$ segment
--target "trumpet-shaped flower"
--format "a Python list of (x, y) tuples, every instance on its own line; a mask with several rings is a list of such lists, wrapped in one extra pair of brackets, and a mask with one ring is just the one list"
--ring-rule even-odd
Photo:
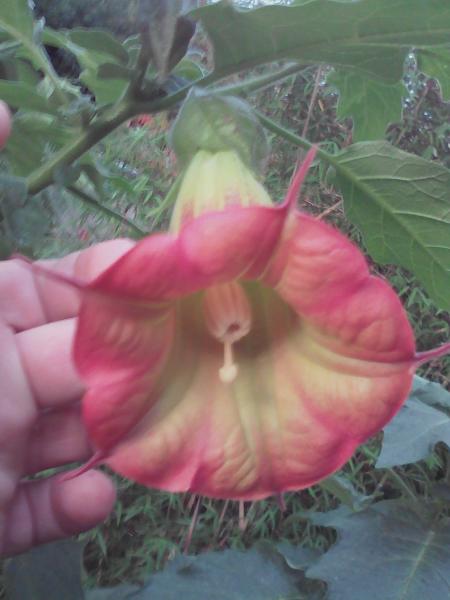
[(306, 488), (337, 470), (349, 459), (356, 447), (384, 426), (399, 409), (409, 392), (415, 366), (434, 354), (416, 355), (413, 333), (399, 299), (384, 279), (371, 275), (362, 253), (337, 230), (295, 208), (299, 189), (314, 155), (311, 151), (294, 179), (283, 205), (272, 205), (270, 198), (235, 152), (198, 151), (187, 169), (179, 192), (169, 232), (150, 236), (139, 243), (84, 289), (74, 350), (76, 364), (89, 389), (83, 400), (83, 417), (97, 452), (88, 466), (103, 461), (117, 472), (146, 485), (172, 491), (189, 491), (220, 498), (257, 499), (288, 490)]

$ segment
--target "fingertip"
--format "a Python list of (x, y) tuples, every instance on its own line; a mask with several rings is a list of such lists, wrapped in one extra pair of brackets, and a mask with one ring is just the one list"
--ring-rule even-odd
[(0, 150), (4, 146), (10, 134), (11, 130), (11, 114), (7, 104), (0, 100)]
[(52, 502), (55, 514), (61, 528), (69, 535), (90, 529), (106, 519), (113, 509), (116, 496), (115, 486), (109, 477), (99, 470), (91, 470), (73, 479), (65, 480), (56, 477), (52, 487)]

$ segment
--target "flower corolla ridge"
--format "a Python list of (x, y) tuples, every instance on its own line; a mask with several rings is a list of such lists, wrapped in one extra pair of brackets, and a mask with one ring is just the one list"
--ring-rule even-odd
[(145, 485), (174, 492), (189, 491), (218, 498), (255, 499), (310, 486), (337, 470), (350, 458), (356, 447), (382, 428), (400, 408), (410, 390), (413, 373), (418, 364), (448, 351), (447, 347), (416, 355), (412, 330), (398, 297), (384, 279), (371, 275), (362, 253), (336, 229), (296, 209), (297, 194), (315, 153), (311, 150), (297, 173), (283, 203), (276, 206), (235, 151), (198, 151), (187, 166), (179, 192), (169, 232), (154, 234), (142, 240), (84, 289), (74, 348), (75, 363), (88, 388), (83, 401), (83, 418), (97, 453), (82, 470), (103, 462), (119, 473)]

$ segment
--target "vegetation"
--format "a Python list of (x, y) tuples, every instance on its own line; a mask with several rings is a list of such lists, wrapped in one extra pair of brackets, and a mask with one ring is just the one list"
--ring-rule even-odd
[[(353, 56), (347, 55), (345, 67), (333, 63), (333, 54), (322, 39), (316, 56), (309, 55), (307, 45), (288, 49), (299, 62), (264, 63), (286, 59), (289, 36), (277, 43), (267, 60), (261, 46), (237, 48), (241, 60), (230, 60), (234, 39), (222, 44), (217, 23), (231, 16), (226, 2), (197, 9), (204, 28), (190, 40), (181, 34), (159, 58), (151, 48), (152, 30), (137, 25), (145, 3), (101, 2), (36, 2), (36, 15), (44, 14), (50, 28), (105, 26), (118, 36), (96, 43), (82, 32), (60, 33), (48, 28), (42, 32), (44, 43), (69, 51), (79, 64), (76, 82), (58, 77), (47, 58), (30, 39), (30, 15), (23, 0), (17, 21), (11, 25), (7, 8), (0, 8), (0, 92), (17, 112), (14, 135), (2, 158), (9, 174), (1, 177), (0, 251), (4, 257), (17, 250), (34, 258), (57, 256), (111, 237), (137, 237), (166, 227), (171, 208), (170, 188), (177, 173), (176, 160), (167, 143), (166, 133), (188, 88), (195, 82), (247, 98), (266, 126), (272, 147), (264, 178), (272, 197), (281, 200), (298, 161), (311, 143), (320, 144), (320, 163), (313, 169), (301, 200), (303, 209), (339, 227), (364, 249), (373, 270), (390, 280), (403, 302), (422, 350), (450, 340), (450, 280), (442, 276), (437, 286), (429, 277), (430, 263), (450, 272), (448, 258), (429, 254), (430, 238), (441, 233), (417, 229), (419, 250), (412, 261), (400, 247), (408, 241), (403, 219), (397, 220), (398, 246), (382, 246), (376, 218), (365, 224), (355, 207), (339, 164), (349, 149), (357, 154), (351, 178), (364, 179), (356, 164), (369, 149), (373, 154), (371, 167), (378, 178), (392, 179), (382, 159), (385, 148), (373, 140), (388, 140), (391, 160), (402, 161), (407, 174), (388, 210), (393, 216), (406, 211), (401, 199), (428, 202), (428, 215), (438, 218), (448, 237), (450, 145), (448, 86), (449, 49), (436, 57), (425, 42), (408, 37), (402, 47), (405, 64), (402, 78), (388, 57), (377, 73), (363, 72)], [(202, 564), (216, 574), (210, 551), (256, 549), (243, 555), (240, 573), (232, 554), (223, 553), (222, 582), (219, 576), (215, 588), (227, 587), (226, 571), (242, 579), (243, 596), (216, 596), (265, 600), (255, 581), (247, 581), (246, 573), (268, 573), (265, 598), (395, 599), (415, 600), (426, 596), (419, 580), (424, 580), (429, 597), (442, 598), (449, 588), (450, 413), (450, 367), (449, 357), (425, 365), (418, 375), (443, 386), (434, 386), (419, 378), (401, 418), (407, 413), (406, 434), (396, 429), (395, 421), (361, 448), (338, 475), (308, 489), (257, 502), (244, 503), (150, 490), (116, 476), (119, 500), (109, 521), (83, 536), (83, 579), (87, 588), (144, 584), (152, 574), (168, 568), (168, 580), (154, 577), (138, 598), (174, 598), (181, 572), (187, 598), (209, 599)], [(429, 160), (434, 191), (413, 189), (413, 172)], [(402, 20), (411, 0), (391, 0), (392, 20)], [(236, 36), (251, 26), (254, 13), (238, 13)], [(388, 194), (377, 189), (364, 198), (373, 207), (385, 203)], [(368, 15), (368, 0), (362, 0), (354, 6), (353, 23)], [(390, 122), (376, 110), (380, 97), (388, 98)], [(26, 157), (19, 150), (27, 135), (37, 143)], [(408, 565), (423, 551), (416, 574), (393, 559)], [(430, 1), (429, 24), (442, 7)], [(395, 546), (402, 535), (412, 541), (408, 549)], [(198, 562), (184, 563), (182, 554), (200, 555)], [(113, 597), (124, 598), (139, 588), (128, 587)], [(431, 49), (440, 41), (426, 28)], [(447, 213), (437, 211), (438, 199), (445, 203)], [(448, 16), (439, 24), (450, 32)], [(413, 578), (407, 588), (401, 588), (400, 582)], [(362, 560), (357, 569), (350, 569), (352, 561)], [(268, 14), (263, 29), (275, 18)], [(216, 53), (212, 71), (212, 46)], [(143, 113), (150, 119), (135, 119)]]

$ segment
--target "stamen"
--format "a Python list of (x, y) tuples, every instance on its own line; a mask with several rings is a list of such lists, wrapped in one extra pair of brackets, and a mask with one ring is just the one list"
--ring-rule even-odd
[(224, 341), (224, 364), (219, 370), (219, 376), (220, 380), (224, 383), (232, 383), (236, 378), (238, 373), (238, 369), (237, 365), (233, 362), (233, 350), (232, 346), (233, 342), (229, 341)]
[(224, 364), (219, 370), (219, 378), (224, 383), (231, 383), (236, 379), (238, 372), (238, 365), (234, 362), (233, 345), (249, 333), (251, 326), (251, 310), (249, 302), (241, 286), (235, 281), (227, 284), (218, 285), (206, 290), (204, 297), (204, 311), (205, 321), (208, 331), (219, 341), (224, 344)]

